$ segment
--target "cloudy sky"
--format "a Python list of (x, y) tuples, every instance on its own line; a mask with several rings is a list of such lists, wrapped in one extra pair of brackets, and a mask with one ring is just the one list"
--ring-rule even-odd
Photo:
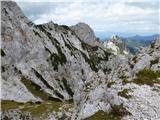
[(22, 9), (27, 17), (33, 21), (34, 23), (39, 24), (45, 23), (49, 21), (53, 21), (54, 23), (70, 25), (73, 25), (79, 22), (84, 22), (90, 25), (94, 30), (97, 35), (101, 37), (103, 36), (107, 37), (114, 33), (126, 36), (124, 35), (133, 35), (137, 34), (144, 35), (150, 35), (156, 33), (160, 33), (160, 26), (159, 21), (160, 13), (159, 0), (49, 0), (35, 0), (35, 2), (32, 1), (34, 0), (27, 0), (27, 2), (22, 1), (20, 0), (16, 0), (18, 4)]

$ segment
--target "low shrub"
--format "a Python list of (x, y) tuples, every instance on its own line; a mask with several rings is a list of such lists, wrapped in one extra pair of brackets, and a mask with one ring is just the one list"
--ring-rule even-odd
[(153, 83), (160, 83), (160, 80), (156, 79), (160, 77), (160, 71), (154, 71), (150, 69), (146, 68), (140, 71), (136, 74), (137, 76), (137, 78), (133, 80), (134, 83), (142, 85), (145, 84), (152, 86), (155, 84)]
[(123, 89), (123, 90), (118, 92), (119, 97), (120, 96), (128, 99), (131, 98), (131, 95), (128, 95), (128, 91), (130, 90), (126, 89)]

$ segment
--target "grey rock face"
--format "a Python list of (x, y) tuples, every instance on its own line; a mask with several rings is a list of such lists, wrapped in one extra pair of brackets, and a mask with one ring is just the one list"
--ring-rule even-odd
[[(84, 81), (88, 81), (92, 75), (96, 77), (97, 75), (96, 73), (101, 66), (100, 63), (104, 61), (108, 58), (109, 54), (104, 50), (99, 47), (93, 47), (87, 44), (80, 40), (77, 36), (69, 27), (65, 26), (60, 26), (52, 22), (42, 25), (35, 25), (25, 17), (18, 6), (13, 2), (2, 2), (2, 30), (2, 46), (1, 50), (4, 55), (2, 57), (2, 66), (3, 70), (2, 75), (2, 82), (3, 86), (2, 95), (2, 99), (21, 101), (38, 100), (44, 100), (38, 96), (31, 94), (31, 91), (27, 87), (25, 83), (29, 80), (32, 84), (40, 86), (38, 87), (50, 96), (50, 97), (57, 98), (61, 100), (68, 100), (73, 98), (73, 94), (75, 93), (75, 97), (83, 86)], [(13, 93), (10, 96), (10, 90)], [(27, 81), (21, 79), (25, 78)], [(7, 90), (7, 86), (10, 86)], [(94, 61), (90, 59), (95, 59)], [(19, 11), (17, 12), (13, 11)], [(7, 32), (10, 31), (10, 33)]]
[(0, 114), (2, 114), (1, 119), (2, 120), (33, 120), (33, 119), (29, 113), (22, 112), (18, 110), (10, 110), (8, 111), (4, 111)]
[(146, 48), (143, 48), (138, 55), (133, 58), (132, 63), (134, 64), (134, 68), (133, 68), (136, 73), (137, 70), (137, 73), (140, 69), (147, 68), (151, 68), (151, 69), (156, 71), (160, 71), (160, 39), (158, 38), (153, 42), (152, 42), (150, 46)]
[(128, 83), (128, 86), (126, 86), (134, 91), (129, 93), (131, 94), (130, 95), (134, 98), (128, 99), (130, 100), (125, 101), (124, 105), (128, 108), (129, 112), (130, 110), (132, 114), (132, 116), (128, 116), (124, 117), (124, 120), (128, 120), (129, 118), (129, 120), (142, 119), (147, 119), (156, 120), (160, 119), (160, 115), (158, 114), (160, 111), (160, 106), (159, 102), (160, 98), (159, 93), (155, 91), (152, 90), (154, 89), (146, 85), (141, 86), (133, 85), (134, 84), (130, 85)]
[(98, 41), (93, 30), (90, 28), (90, 26), (84, 23), (79, 23), (75, 25), (70, 27), (75, 33), (78, 37), (86, 43), (91, 45), (94, 46), (98, 44), (98, 42), (101, 42), (99, 41)]
[(120, 38), (116, 35), (113, 35), (109, 40), (104, 42), (103, 44), (104, 48), (105, 48), (109, 50), (116, 55), (119, 54), (129, 54), (129, 51), (128, 51), (124, 41), (120, 40), (122, 39)]

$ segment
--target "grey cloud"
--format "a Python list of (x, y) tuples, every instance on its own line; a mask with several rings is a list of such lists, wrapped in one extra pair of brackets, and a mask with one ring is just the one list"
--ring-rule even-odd
[(145, 9), (149, 8), (154, 9), (158, 9), (159, 7), (159, 1), (154, 0), (156, 1), (154, 2), (125, 2), (126, 5), (133, 6)]
[(50, 12), (55, 10), (58, 6), (64, 6), (68, 4), (69, 4), (71, 3), (57, 2), (17, 2), (18, 4), (21, 8), (26, 16), (28, 16), (31, 20), (35, 21), (33, 20), (37, 19), (40, 15), (45, 14), (50, 13)]
[[(133, 2), (127, 2), (130, 0), (124, 0), (124, 2), (116, 2), (116, 0), (109, 0), (106, 2), (82, 2), (78, 3), (70, 2), (26, 2), (18, 3), (26, 15), (30, 19), (36, 23), (39, 24), (47, 22), (51, 20), (59, 24), (73, 25), (79, 22), (85, 22), (93, 27), (95, 31), (112, 30), (110, 31), (118, 32), (123, 31), (121, 32), (129, 31), (134, 32), (135, 29), (141, 31), (146, 31), (150, 32), (152, 31), (154, 27), (156, 30), (159, 25), (158, 18), (158, 5), (156, 0), (150, 2), (146, 1), (148, 2), (143, 1), (139, 2), (131, 1)], [(146, 29), (142, 29), (146, 27), (152, 29), (150, 30)]]

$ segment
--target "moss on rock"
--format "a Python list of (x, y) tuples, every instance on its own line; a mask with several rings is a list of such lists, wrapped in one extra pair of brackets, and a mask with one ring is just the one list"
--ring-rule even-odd
[(120, 96), (128, 99), (131, 98), (131, 95), (128, 95), (128, 91), (130, 91), (128, 89), (124, 89), (118, 92), (119, 97)]

